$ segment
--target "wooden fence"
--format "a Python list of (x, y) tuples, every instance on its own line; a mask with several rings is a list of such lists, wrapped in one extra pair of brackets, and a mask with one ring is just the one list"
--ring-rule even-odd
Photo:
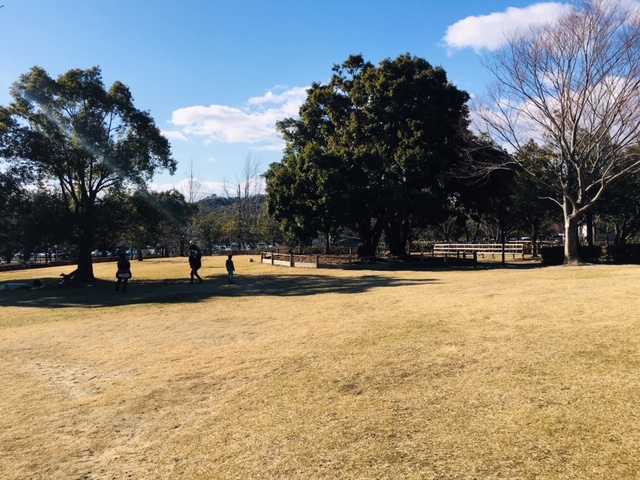
[(525, 242), (510, 242), (503, 245), (498, 243), (484, 244), (456, 243), (452, 243), (434, 244), (432, 251), (432, 256), (442, 256), (449, 257), (454, 256), (458, 258), (464, 258), (469, 255), (475, 258), (480, 257), (485, 258), (488, 254), (493, 258), (504, 255), (512, 255), (515, 260), (516, 255), (524, 258), (525, 252), (528, 252), (530, 245)]
[(265, 263), (275, 265), (304, 268), (335, 268), (350, 267), (362, 263), (377, 263), (388, 264), (397, 261), (397, 257), (390, 255), (382, 257), (370, 257), (362, 258), (355, 255), (342, 255), (312, 254), (302, 255), (289, 253), (261, 252), (261, 263)]
[(298, 255), (291, 253), (261, 252), (261, 263), (268, 263), (272, 265), (277, 265), (290, 267), (307, 268), (318, 268), (323, 266), (323, 261), (328, 264), (333, 264), (350, 265), (352, 261), (351, 255), (347, 258), (343, 257), (332, 257), (330, 261), (326, 255), (321, 256), (316, 254), (302, 255)]
[[(372, 257), (359, 257), (355, 255), (347, 255), (305, 254), (282, 253), (263, 251), (259, 262), (266, 264), (303, 268), (337, 268), (348, 267), (365, 264), (369, 265), (373, 264), (388, 265), (402, 261), (396, 257), (391, 255)], [(430, 252), (431, 257), (455, 258), (467, 262), (476, 263), (479, 258), (485, 258), (490, 255), (492, 259), (504, 255), (511, 255), (514, 259), (518, 256), (524, 259), (525, 254), (531, 253), (531, 244), (526, 242), (510, 242), (504, 245), (498, 243), (486, 244), (452, 243), (435, 244)], [(429, 253), (422, 252), (418, 261), (425, 261)]]

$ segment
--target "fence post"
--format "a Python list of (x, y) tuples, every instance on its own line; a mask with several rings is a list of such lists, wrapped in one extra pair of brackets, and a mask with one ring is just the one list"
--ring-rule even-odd
[(290, 267), (294, 267), (295, 263), (294, 260), (294, 256), (292, 252), (290, 255)]
[(319, 254), (316, 254), (316, 268), (319, 268)]

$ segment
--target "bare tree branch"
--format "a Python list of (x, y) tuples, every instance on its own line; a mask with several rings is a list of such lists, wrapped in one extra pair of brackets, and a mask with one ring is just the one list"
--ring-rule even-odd
[(508, 145), (515, 152), (531, 140), (547, 147), (554, 153), (545, 167), (548, 173), (545, 179), (553, 179), (552, 186), (564, 200), (563, 205), (567, 241), (565, 256), (569, 262), (577, 259), (577, 244), (572, 244), (572, 239), (577, 237), (577, 223), (580, 217), (598, 202), (609, 185), (620, 177), (640, 170), (640, 155), (632, 148), (640, 143), (640, 11), (619, 0), (583, 0), (574, 2), (568, 13), (553, 22), (514, 35), (505, 47), (490, 59), (487, 65), (494, 74), (495, 82), (489, 90), (488, 101), (477, 110), (481, 131), (487, 132), (500, 144)]

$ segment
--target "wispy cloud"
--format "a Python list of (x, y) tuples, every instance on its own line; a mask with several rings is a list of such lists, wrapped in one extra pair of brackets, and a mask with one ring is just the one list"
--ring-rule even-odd
[(195, 137), (200, 138), (207, 144), (216, 142), (227, 143), (244, 143), (252, 145), (259, 149), (282, 149), (283, 144), (275, 129), (276, 122), (285, 118), (297, 116), (299, 108), (306, 98), (306, 87), (294, 87), (280, 92), (268, 91), (262, 96), (249, 98), (244, 106), (240, 107), (222, 105), (196, 106), (185, 107), (174, 111), (170, 122), (177, 129), (169, 132), (169, 138), (184, 140)]
[(509, 35), (516, 31), (525, 31), (531, 27), (549, 22), (560, 16), (569, 9), (570, 5), (557, 2), (542, 2), (523, 8), (509, 8), (503, 12), (498, 12), (487, 15), (471, 16), (465, 18), (448, 27), (442, 43), (451, 50), (458, 50), (466, 48), (471, 48), (478, 52), (484, 49), (492, 51), (500, 48), (505, 42)]

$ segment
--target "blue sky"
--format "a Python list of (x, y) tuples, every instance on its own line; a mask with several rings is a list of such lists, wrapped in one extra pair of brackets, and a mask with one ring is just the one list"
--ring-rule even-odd
[(199, 180), (199, 195), (224, 194), (224, 185), (231, 187), (241, 182), (248, 159), (262, 171), (282, 157), (282, 142), (273, 128), (277, 120), (295, 115), (305, 96), (305, 88), (313, 82), (328, 82), (333, 64), (340, 64), (351, 54), (363, 53), (365, 60), (375, 63), (409, 52), (445, 69), (452, 83), (473, 95), (481, 95), (491, 79), (480, 58), (499, 46), (509, 28), (555, 17), (565, 5), (561, 2), (539, 2), (523, 0), (325, 0), (321, 2), (301, 0), (59, 0), (0, 0), (0, 77), (0, 105), (10, 103), (9, 86), (36, 64), (55, 77), (71, 69), (100, 65), (106, 86), (119, 79), (130, 87), (137, 107), (150, 112), (158, 126), (171, 141), (173, 155), (179, 163), (176, 175), (161, 174), (154, 178), (154, 188), (161, 190), (176, 188), (186, 194), (186, 180), (193, 174)]

